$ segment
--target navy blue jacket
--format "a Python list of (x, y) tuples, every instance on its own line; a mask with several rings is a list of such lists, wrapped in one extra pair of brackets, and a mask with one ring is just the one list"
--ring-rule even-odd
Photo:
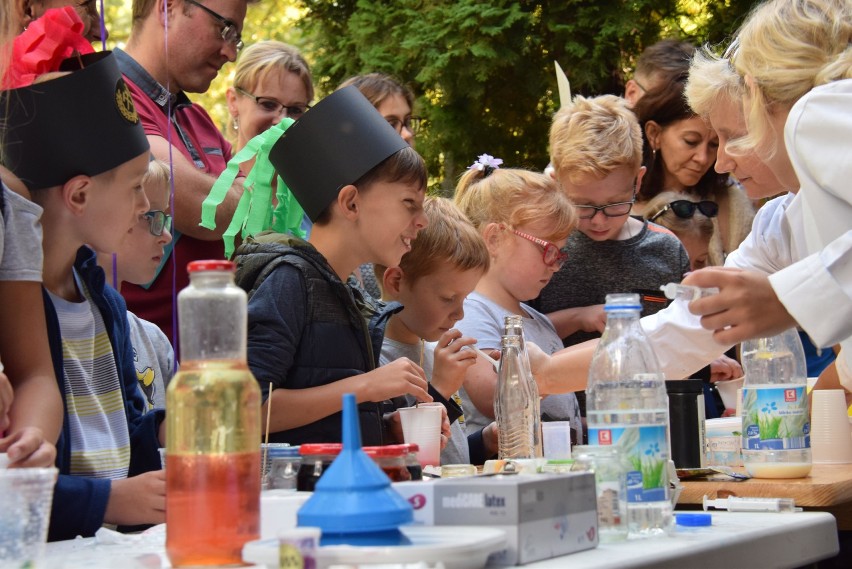
[[(75, 267), (101, 314), (113, 349), (122, 392), (130, 437), (131, 453), (129, 477), (160, 468), (158, 430), (165, 411), (153, 411), (146, 413), (146, 402), (139, 388), (133, 361), (133, 353), (128, 328), (125, 302), (118, 292), (105, 284), (105, 272), (97, 265), (94, 251), (84, 246), (78, 251)], [(66, 410), (63, 428), (58, 441), (56, 465), (60, 473), (55, 487), (48, 539), (57, 540), (71, 539), (78, 535), (91, 536), (101, 527), (111, 488), (111, 481), (70, 475), (70, 431)], [(51, 354), (60, 392), (65, 406), (65, 390), (60, 327), (56, 311), (48, 294), (44, 292), (46, 317)]]

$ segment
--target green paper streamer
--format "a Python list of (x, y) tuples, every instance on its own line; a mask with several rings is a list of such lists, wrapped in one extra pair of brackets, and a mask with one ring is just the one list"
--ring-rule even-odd
[[(283, 134), (295, 121), (286, 118), (254, 138), (230, 160), (202, 204), (201, 226), (212, 230), (216, 228), (215, 216), (217, 208), (224, 200), (239, 173), (241, 164), (254, 158), (255, 163), (243, 182), (244, 190), (230, 223), (223, 235), (226, 258), (231, 258), (235, 248), (235, 238), (238, 232), (243, 240), (263, 231), (271, 229), (280, 233), (288, 233), (304, 239), (305, 233), (301, 228), (304, 211), (282, 179), (278, 176), (269, 160), (269, 151)], [(272, 204), (273, 180), (275, 184), (277, 204), (273, 211)]]

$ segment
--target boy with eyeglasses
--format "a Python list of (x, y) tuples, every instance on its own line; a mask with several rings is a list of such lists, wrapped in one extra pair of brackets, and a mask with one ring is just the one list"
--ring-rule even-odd
[(642, 141), (639, 124), (623, 99), (609, 95), (592, 98), (576, 97), (555, 115), (550, 134), (551, 158), (554, 169), (553, 175), (577, 209), (580, 224), (569, 238), (564, 251), (569, 255), (567, 260), (532, 305), (548, 315), (566, 346), (600, 336), (605, 324), (603, 305), (607, 292), (636, 292), (640, 294), (646, 316), (666, 306), (666, 300), (659, 291), (659, 286), (668, 282), (678, 282), (689, 269), (689, 258), (679, 240), (665, 228), (629, 215), (645, 170), (641, 165)]
[[(121, 247), (113, 254), (99, 252), (98, 263), (104, 270), (107, 282), (120, 291), (124, 282), (145, 286), (151, 282), (164, 255), (166, 247), (172, 242), (171, 227), (171, 217), (168, 213), (170, 198), (170, 175), (168, 165), (163, 161), (155, 159), (150, 162), (141, 183), (150, 203), (150, 208), (129, 231)], [(128, 310), (127, 315), (135, 369), (139, 387), (146, 399), (148, 409), (165, 409), (165, 389), (175, 370), (175, 358), (173, 348), (163, 331), (153, 323), (143, 319)]]
[(188, 285), (187, 263), (195, 260), (225, 257), (222, 234), (233, 214), (242, 193), (243, 176), (237, 178), (217, 211), (217, 230), (210, 230), (200, 226), (202, 203), (232, 156), (232, 149), (203, 107), (187, 98), (187, 93), (205, 93), (225, 62), (234, 62), (243, 44), (241, 36), (247, 5), (256, 0), (177, 0), (167, 3), (168, 18), (164, 20), (163, 3), (156, 0), (132, 0), (133, 22), (126, 48), (115, 52), (155, 157), (170, 163), (174, 178), (174, 244), (166, 256), (176, 255), (175, 262), (164, 258), (154, 279), (145, 287), (127, 283), (122, 292), (131, 310), (160, 327), (170, 339), (175, 339), (178, 330), (173, 327), (173, 294)]

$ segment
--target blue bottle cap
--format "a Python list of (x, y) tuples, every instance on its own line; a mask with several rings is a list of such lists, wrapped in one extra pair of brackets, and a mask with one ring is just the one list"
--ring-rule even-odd
[(354, 395), (347, 394), (343, 396), (343, 448), (339, 455), (324, 473), (316, 485), (313, 496), (297, 512), (298, 526), (310, 526), (322, 528), (322, 544), (347, 543), (361, 545), (397, 545), (406, 540), (397, 528), (414, 520), (412, 506), (396, 491), (392, 488), (388, 477), (362, 449), (358, 413)]
[(677, 525), (691, 527), (706, 527), (712, 525), (712, 519), (711, 514), (703, 513), (679, 513), (675, 515)]

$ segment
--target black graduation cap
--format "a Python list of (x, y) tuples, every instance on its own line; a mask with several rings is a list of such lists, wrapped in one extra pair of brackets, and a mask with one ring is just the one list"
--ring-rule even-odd
[(353, 183), (383, 161), (408, 145), (354, 85), (335, 92), (323, 99), (287, 129), (270, 151), (269, 160), (309, 217), (313, 222), (335, 200), (341, 188)]
[(59, 68), (70, 73), (53, 79), (0, 93), (0, 135), (3, 146), (3, 164), (23, 181), (31, 191), (63, 184), (76, 175), (94, 176), (113, 169), (149, 150), (149, 145), (128, 89), (112, 52), (100, 52), (67, 58)]

